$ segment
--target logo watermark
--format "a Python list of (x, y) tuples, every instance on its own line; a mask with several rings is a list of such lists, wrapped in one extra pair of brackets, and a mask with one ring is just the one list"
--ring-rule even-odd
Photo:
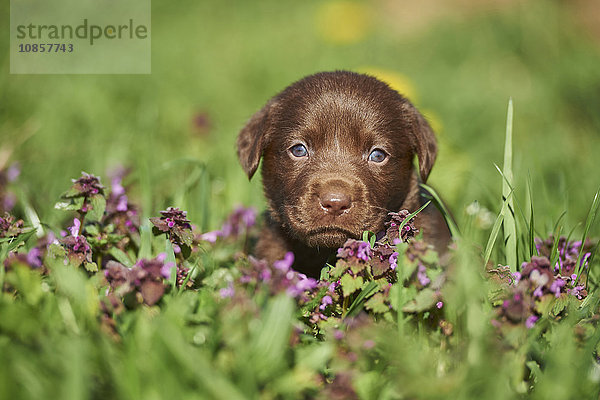
[(149, 74), (151, 70), (151, 49), (150, 0), (11, 0), (10, 33), (10, 72), (14, 74)]

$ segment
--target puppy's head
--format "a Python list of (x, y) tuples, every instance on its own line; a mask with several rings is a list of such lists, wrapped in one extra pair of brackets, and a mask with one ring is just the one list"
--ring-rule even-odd
[(263, 183), (272, 219), (279, 224), (288, 235), (312, 247), (339, 247), (350, 237), (358, 238), (364, 230), (380, 231), (389, 211), (398, 211), (408, 194), (413, 176), (413, 158), (418, 157), (421, 180), (426, 180), (436, 157), (436, 141), (430, 126), (410, 102), (384, 83), (372, 77), (350, 72), (339, 71), (314, 74), (291, 85), (272, 99), (248, 121), (238, 136), (238, 155), (242, 166), (251, 179), (263, 157)]

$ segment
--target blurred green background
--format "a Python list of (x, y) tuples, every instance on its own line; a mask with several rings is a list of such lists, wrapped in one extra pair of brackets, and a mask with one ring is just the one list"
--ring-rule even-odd
[[(54, 225), (62, 218), (51, 206), (82, 170), (105, 178), (107, 170), (119, 164), (132, 167), (146, 215), (172, 204), (190, 210), (189, 218), (206, 229), (215, 228), (235, 204), (263, 206), (262, 189), (258, 178), (248, 182), (235, 157), (235, 137), (247, 119), (271, 97), (290, 83), (312, 73), (325, 70), (346, 69), (370, 72), (384, 79), (412, 99), (436, 127), (441, 151), (429, 181), (444, 197), (459, 222), (467, 205), (475, 200), (495, 211), (500, 205), (501, 179), (493, 164), (502, 164), (506, 109), (509, 97), (514, 99), (514, 167), (517, 197), (525, 198), (527, 176), (531, 175), (534, 199), (540, 232), (545, 233), (566, 209), (568, 227), (584, 220), (593, 195), (600, 184), (599, 164), (600, 144), (600, 37), (587, 27), (593, 2), (525, 1), (439, 1), (407, 2), (383, 1), (184, 1), (152, 1), (152, 75), (9, 75), (9, 2), (0, 5), (4, 21), (0, 28), (0, 160), (5, 166), (18, 160), (23, 171), (17, 185), (45, 222)], [(200, 170), (194, 159), (207, 167)]]

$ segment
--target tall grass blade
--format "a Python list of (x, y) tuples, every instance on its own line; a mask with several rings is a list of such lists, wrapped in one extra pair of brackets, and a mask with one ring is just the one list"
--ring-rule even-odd
[(490, 233), (484, 254), (484, 266), (487, 264), (491, 256), (492, 251), (497, 238), (504, 219), (504, 216), (508, 207), (508, 201), (512, 196), (512, 191), (508, 194), (508, 198), (504, 200), (501, 210), (498, 215), (493, 225), (492, 229)]
[(529, 198), (530, 213), (529, 220), (528, 238), (529, 248), (529, 256), (531, 257), (535, 255), (539, 255), (536, 248), (535, 243), (535, 234), (534, 211), (533, 196), (532, 189), (531, 176), (529, 173), (527, 183)]
[(588, 235), (590, 228), (594, 222), (597, 214), (600, 207), (600, 187), (596, 192), (591, 206), (586, 219), (586, 223), (581, 241), (581, 247), (578, 256), (576, 265), (577, 271), (578, 280), (584, 267), (582, 261), (582, 257), (584, 253), (584, 245)]
[(511, 98), (508, 105), (505, 141), (503, 174), (506, 178), (507, 182), (503, 181), (502, 192), (503, 200), (507, 202), (507, 208), (503, 207), (503, 226), (504, 240), (506, 244), (506, 261), (510, 268), (511, 272), (516, 272), (517, 264), (517, 254), (516, 227), (514, 213), (514, 207), (513, 200), (510, 196), (513, 181), (512, 160), (512, 140), (513, 118), (513, 103)]
[[(563, 228), (562, 225), (558, 225), (553, 234), (554, 238), (553, 246), (551, 251), (550, 262), (551, 268), (554, 268), (559, 259), (559, 255), (560, 256), (558, 247), (559, 241), (560, 236)], [(559, 268), (559, 273), (562, 273), (562, 265), (560, 265)]]
[(431, 187), (421, 182), (420, 186), (426, 190), (430, 195), (433, 201), (435, 206), (439, 209), (443, 216), (450, 230), (452, 237), (456, 239), (460, 238), (461, 234), (459, 229), (453, 218), (441, 200), (441, 199), (435, 190)]
[(401, 233), (403, 228), (405, 227), (407, 223), (409, 223), (411, 219), (415, 217), (417, 215), (431, 203), (431, 201), (429, 201), (422, 206), (416, 211), (408, 215), (402, 222), (399, 227), (399, 232)]

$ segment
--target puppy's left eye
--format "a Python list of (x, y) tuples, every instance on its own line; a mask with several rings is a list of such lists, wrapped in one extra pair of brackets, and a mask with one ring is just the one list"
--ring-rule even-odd
[(374, 149), (369, 155), (368, 161), (369, 161), (377, 163), (381, 163), (386, 160), (387, 155), (383, 150), (379, 149)]
[(298, 144), (293, 146), (289, 149), (289, 150), (294, 157), (304, 157), (308, 155), (308, 152), (306, 148), (303, 144)]

